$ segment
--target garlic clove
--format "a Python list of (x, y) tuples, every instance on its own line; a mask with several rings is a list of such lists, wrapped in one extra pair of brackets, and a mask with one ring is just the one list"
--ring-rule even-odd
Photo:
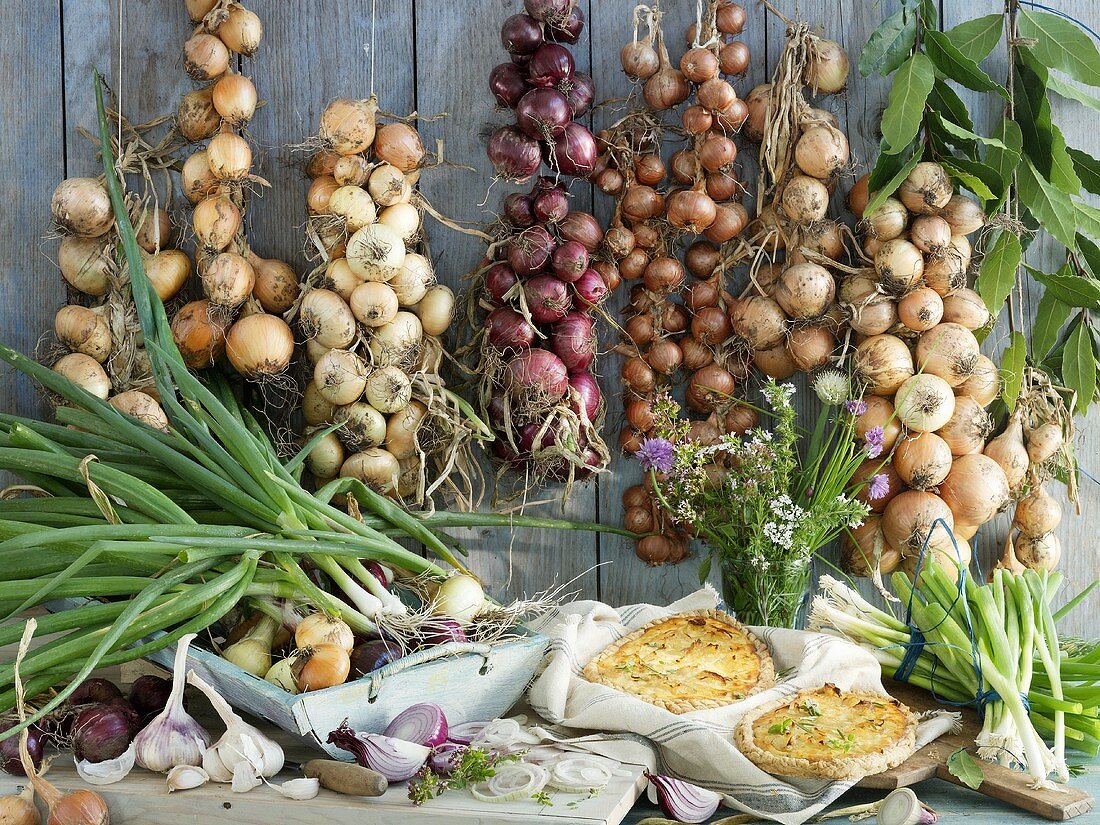
[(262, 783), (262, 781), (257, 775), (254, 767), (247, 761), (242, 760), (235, 765), (233, 769), (233, 776), (231, 786), (232, 791), (236, 793), (244, 793), (249, 791)]
[(106, 785), (115, 783), (126, 777), (135, 765), (136, 757), (136, 746), (132, 742), (125, 752), (116, 758), (97, 763), (93, 763), (86, 760), (74, 760), (78, 775), (86, 782), (93, 785)]
[(201, 786), (210, 780), (210, 776), (203, 768), (189, 765), (180, 765), (172, 768), (167, 774), (166, 781), (169, 794), (174, 791), (192, 789)]
[(202, 758), (202, 769), (207, 773), (210, 780), (220, 783), (228, 783), (232, 781), (233, 777), (233, 772), (224, 763), (216, 746), (211, 746), (204, 751)]
[(305, 777), (290, 780), (279, 785), (272, 785), (277, 791), (285, 797), (296, 800), (305, 800), (312, 799), (317, 796), (320, 787), (318, 778), (303, 778)]

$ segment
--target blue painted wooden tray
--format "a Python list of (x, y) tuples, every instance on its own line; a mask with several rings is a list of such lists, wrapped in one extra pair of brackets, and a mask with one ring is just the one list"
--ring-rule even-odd
[[(293, 695), (245, 671), (210, 651), (194, 646), (190, 647), (187, 665), (213, 686), (233, 707), (266, 720), (337, 759), (352, 760), (352, 755), (325, 742), (329, 733), (346, 720), (356, 731), (381, 732), (392, 718), (412, 704), (431, 701), (442, 708), (450, 724), (490, 720), (501, 716), (520, 698), (542, 660), (550, 641), (546, 637), (525, 632), (518, 638), (492, 644), (450, 643), (409, 655), (359, 679), (328, 689)], [(170, 670), (175, 651), (174, 645), (147, 657)], [(59, 600), (45, 605), (53, 613), (81, 604), (81, 600)]]

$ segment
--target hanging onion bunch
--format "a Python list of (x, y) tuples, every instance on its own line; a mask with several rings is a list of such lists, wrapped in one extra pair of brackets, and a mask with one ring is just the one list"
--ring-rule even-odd
[(191, 369), (205, 369), (224, 359), (244, 378), (290, 393), (294, 388), (288, 371), (294, 350), (293, 333), (283, 317), (298, 296), (298, 280), (291, 266), (281, 261), (264, 259), (253, 251), (244, 231), (251, 186), (267, 184), (254, 174), (253, 148), (245, 134), (258, 105), (258, 93), (251, 79), (234, 71), (237, 55), (252, 57), (258, 49), (264, 32), (260, 18), (240, 3), (222, 0), (194, 9), (198, 25), (184, 45), (184, 69), (199, 87), (183, 96), (176, 117), (177, 130), (194, 148), (182, 165), (181, 178), (184, 193), (193, 208), (190, 223), (196, 246), (196, 267), (204, 296), (177, 309), (172, 322), (174, 337)]
[(495, 67), (490, 73), (489, 87), (499, 107), (515, 114), (515, 123), (498, 128), (489, 136), (487, 152), (499, 179), (523, 183), (535, 175), (543, 162), (555, 172), (568, 176), (587, 179), (593, 172), (596, 155), (596, 142), (591, 132), (581, 121), (588, 113), (594, 101), (594, 85), (591, 77), (577, 70), (572, 52), (567, 46), (579, 42), (586, 21), (578, 0), (554, 0), (550, 2), (526, 1), (525, 11), (506, 18), (501, 28), (501, 41), (511, 60)]
[(472, 507), (470, 440), (487, 436), (487, 430), (469, 407), (447, 388), (440, 371), (445, 354), (441, 339), (454, 320), (455, 296), (448, 287), (438, 284), (423, 232), (423, 202), (416, 190), (425, 151), (417, 130), (401, 120), (377, 124), (375, 101), (335, 100), (321, 115), (320, 137), (325, 147), (307, 164), (312, 180), (308, 194), (307, 243), (321, 261), (305, 280), (302, 293), (292, 309), (313, 375), (304, 392), (302, 407), (308, 435), (339, 425), (334, 431), (320, 435), (306, 463), (319, 484), (339, 477), (354, 477), (384, 493), (418, 505), (441, 489)]
[(480, 415), (493, 429), (495, 437), (492, 452), (501, 476), (513, 471), (525, 489), (544, 482), (566, 484), (565, 496), (573, 483), (607, 467), (611, 456), (600, 434), (605, 408), (603, 396), (594, 374), (598, 344), (595, 317), (620, 278), (615, 265), (594, 259), (605, 233), (592, 214), (569, 209), (569, 195), (562, 183), (540, 176), (530, 192), (506, 196), (488, 256), (474, 275), (468, 316), (472, 336), (465, 349), (477, 374)]

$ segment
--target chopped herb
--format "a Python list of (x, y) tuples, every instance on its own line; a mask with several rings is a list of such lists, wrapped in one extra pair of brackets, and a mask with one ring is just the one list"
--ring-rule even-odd
[(793, 720), (790, 718), (786, 718), (781, 722), (775, 723), (770, 726), (768, 730), (768, 734), (786, 734), (790, 732), (793, 725)]
[(494, 755), (480, 748), (469, 747), (464, 750), (453, 772), (447, 777), (440, 776), (426, 766), (409, 782), (408, 798), (416, 805), (421, 805), (425, 802), (438, 796), (450, 789), (461, 789), (486, 780), (496, 774), (496, 766), (519, 760), (520, 754), (506, 755)]
[(549, 794), (545, 791), (542, 791), (532, 794), (531, 798), (541, 806), (548, 807), (553, 806), (553, 801)]
[(825, 744), (830, 748), (842, 750), (845, 753), (850, 752), (855, 743), (855, 737), (854, 733), (850, 733), (846, 734), (838, 728), (837, 730), (838, 737), (827, 739)]
[(798, 706), (798, 708), (811, 717), (816, 717), (821, 715), (821, 711), (819, 706), (813, 699), (807, 699)]

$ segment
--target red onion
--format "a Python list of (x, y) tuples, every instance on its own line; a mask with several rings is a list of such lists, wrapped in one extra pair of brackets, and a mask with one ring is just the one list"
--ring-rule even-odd
[(608, 297), (609, 291), (606, 283), (601, 275), (593, 269), (588, 269), (571, 285), (576, 295), (578, 304), (586, 308), (599, 305)]
[(448, 738), (450, 742), (462, 745), (470, 745), (474, 738), (478, 737), (488, 726), (489, 722), (478, 721), (480, 722), (468, 722), (455, 725), (450, 727)]
[(579, 415), (578, 401), (585, 411), (589, 421), (594, 421), (600, 409), (602, 402), (602, 393), (596, 380), (590, 372), (584, 371), (570, 373), (568, 380), (569, 385), (576, 395), (571, 402), (571, 406)]
[(594, 136), (585, 126), (576, 122), (570, 122), (563, 132), (546, 145), (547, 163), (564, 174), (585, 178), (590, 175), (595, 167), (597, 156), (597, 149)]
[(433, 749), (428, 761), (428, 765), (434, 773), (446, 777), (451, 775), (457, 768), (468, 746), (448, 741)]
[(532, 423), (521, 426), (519, 432), (519, 446), (521, 453), (530, 454), (536, 449), (543, 450), (557, 443), (560, 426), (557, 422), (553, 422), (544, 428), (544, 422)]
[(501, 105), (513, 109), (529, 88), (525, 78), (525, 73), (522, 68), (512, 63), (503, 63), (498, 65), (490, 72), (489, 83), (490, 90)]
[[(499, 421), (510, 415), (510, 409), (506, 395), (498, 390), (494, 390), (491, 394), (486, 409), (490, 421)], [(493, 443), (499, 444), (499, 440)]]
[(589, 75), (577, 72), (568, 80), (559, 85), (558, 89), (566, 98), (574, 119), (579, 119), (588, 112), (592, 105), (595, 95), (594, 81)]
[[(0, 743), (0, 756), (3, 760), (3, 770), (15, 776), (26, 776), (19, 754), (19, 745), (21, 734), (9, 736)], [(43, 760), (46, 735), (44, 731), (36, 725), (31, 725), (28, 729), (28, 751), (35, 769), (40, 768)]]
[(536, 348), (528, 350), (514, 357), (506, 366), (506, 379), (508, 387), (513, 396), (523, 397), (531, 393), (535, 394), (539, 401), (559, 402), (565, 395), (569, 386), (567, 369), (558, 357), (550, 351)]
[(354, 754), (356, 763), (379, 772), (391, 782), (406, 781), (416, 774), (428, 759), (432, 749), (419, 744), (376, 734), (362, 733), (352, 730), (345, 720), (338, 729), (329, 734), (327, 742)]
[(486, 317), (485, 326), (490, 344), (501, 350), (524, 350), (530, 347), (536, 338), (536, 331), (532, 324), (522, 315), (511, 307), (505, 306), (494, 310)]
[(536, 225), (528, 228), (512, 239), (508, 245), (507, 259), (518, 276), (526, 277), (543, 271), (549, 263), (552, 253), (556, 247), (556, 243), (544, 226)]
[(524, 0), (524, 8), (529, 16), (540, 22), (549, 22), (562, 19), (568, 14), (571, 0)]
[(514, 126), (503, 126), (494, 131), (489, 138), (487, 153), (498, 177), (509, 181), (522, 182), (531, 177), (538, 169), (541, 163), (541, 151), (539, 143)]
[(497, 438), (492, 444), (491, 452), (495, 458), (515, 468), (521, 467), (528, 459), (528, 457), (521, 455), (517, 450), (513, 449), (509, 443), (501, 438)]
[(572, 77), (575, 69), (574, 59), (570, 51), (565, 47), (555, 43), (544, 43), (535, 51), (527, 67), (529, 84), (538, 87), (554, 87), (564, 80)]
[(563, 239), (580, 242), (590, 253), (595, 252), (603, 238), (604, 233), (595, 217), (586, 212), (572, 211), (561, 222), (558, 228), (559, 233)]
[(434, 748), (447, 741), (448, 723), (441, 707), (432, 703), (419, 703), (411, 706), (396, 716), (383, 732), (384, 736), (415, 743)]
[(522, 193), (512, 193), (505, 197), (503, 203), (503, 212), (505, 220), (514, 227), (525, 228), (535, 223), (535, 218), (532, 211), (532, 197)]
[(526, 14), (517, 14), (511, 16), (504, 21), (501, 30), (501, 42), (508, 53), (514, 55), (530, 55), (543, 45), (543, 33), (538, 21)]
[(659, 803), (662, 810), (669, 818), (685, 823), (701, 823), (706, 821), (716, 812), (721, 800), (720, 794), (668, 776), (646, 773), (656, 789)]
[[(432, 621), (431, 630), (422, 637), (420, 647), (425, 648), (450, 643), (464, 643), (468, 641), (467, 634), (460, 623), (452, 619), (436, 619)], [(494, 400), (503, 405), (505, 399), (499, 395), (495, 395), (490, 401), (490, 410), (491, 412)], [(492, 420), (502, 420), (497, 417)]]
[(554, 250), (551, 259), (551, 268), (556, 277), (565, 282), (572, 282), (578, 279), (588, 267), (590, 259), (588, 251), (579, 241), (567, 241)]
[(86, 704), (102, 704), (123, 696), (121, 690), (112, 682), (103, 678), (94, 677), (85, 680), (73, 692), (66, 701), (69, 706), (73, 707)]
[(547, 140), (563, 133), (574, 116), (569, 101), (561, 92), (551, 88), (535, 88), (525, 93), (516, 105), (517, 124), (523, 132), (533, 138)]
[(585, 447), (581, 454), (583, 467), (574, 469), (574, 478), (580, 480), (588, 478), (603, 467), (603, 459), (599, 453), (591, 447)]
[(495, 264), (485, 272), (485, 288), (490, 295), (497, 304), (503, 304), (506, 300), (505, 295), (518, 281), (516, 274), (510, 265), (504, 262)]
[(165, 709), (171, 690), (171, 681), (155, 675), (144, 675), (135, 680), (129, 691), (129, 702), (144, 723)]
[(564, 193), (567, 193), (567, 189), (563, 183), (555, 177), (544, 175), (540, 175), (536, 180), (535, 184), (532, 190), (532, 196), (544, 191), (551, 190), (559, 190)]
[(549, 341), (551, 350), (560, 358), (570, 372), (587, 369), (594, 359), (597, 346), (594, 323), (586, 314), (574, 311), (570, 313), (551, 327)]
[(399, 647), (383, 639), (372, 639), (361, 644), (354, 648), (351, 654), (351, 673), (357, 677), (377, 670), (403, 657)]
[(529, 279), (524, 285), (524, 293), (532, 319), (537, 323), (550, 323), (563, 318), (572, 307), (572, 301), (565, 283), (551, 275), (539, 275)]
[(567, 193), (557, 188), (541, 192), (534, 196), (532, 210), (537, 218), (541, 221), (549, 223), (556, 223), (565, 218), (569, 211), (569, 202)]
[(126, 709), (112, 705), (100, 704), (86, 707), (75, 718), (71, 732), (73, 752), (77, 760), (95, 763), (115, 759), (127, 750), (133, 738), (135, 727)]
[(545, 38), (550, 41), (574, 44), (579, 41), (585, 22), (585, 17), (579, 5), (576, 5), (565, 20), (555, 20), (548, 23), (545, 29)]
[(379, 582), (384, 587), (388, 589), (394, 580), (393, 571), (377, 562), (372, 560), (363, 561), (364, 566)]

